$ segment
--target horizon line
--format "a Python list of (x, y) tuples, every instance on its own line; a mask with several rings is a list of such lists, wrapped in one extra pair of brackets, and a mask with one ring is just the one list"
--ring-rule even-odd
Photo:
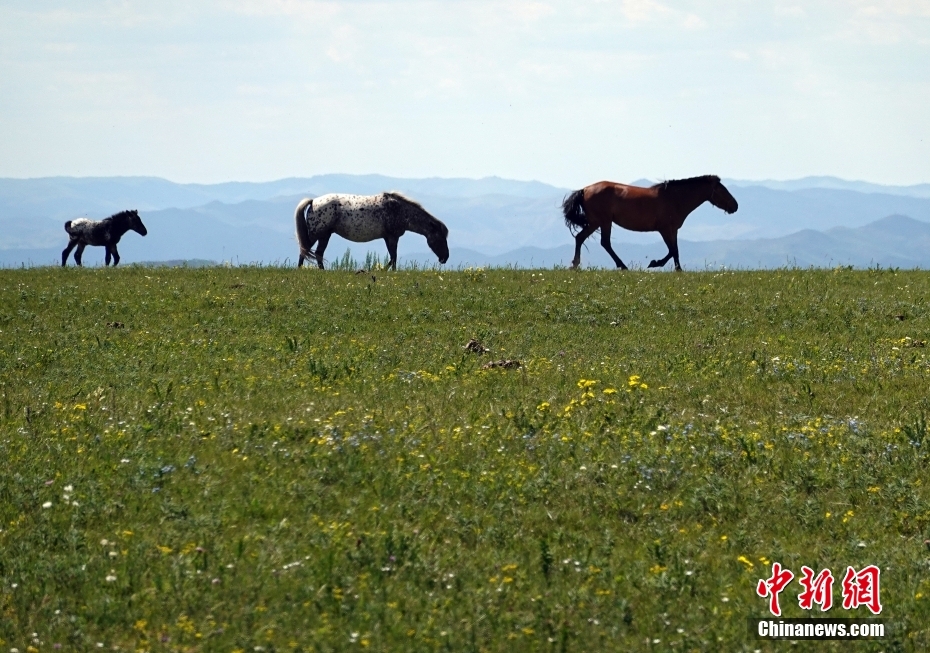
[[(253, 184), (258, 185), (289, 181), (299, 181), (325, 177), (380, 177), (388, 179), (408, 181), (428, 181), (432, 180), (477, 182), (491, 180), (496, 180), (526, 184), (539, 184), (558, 189), (568, 188), (537, 179), (520, 179), (505, 177), (496, 174), (479, 177), (455, 177), (433, 176), (417, 177), (397, 176), (374, 172), (365, 173), (328, 172), (304, 176), (297, 175), (268, 179), (260, 181), (236, 179), (213, 182), (179, 181), (166, 177), (155, 175), (53, 175), (33, 177), (12, 177), (0, 176), (0, 181), (17, 181), (72, 180), (158, 180), (181, 186), (217, 186), (227, 184)], [(878, 187), (908, 189), (930, 187), (930, 181), (910, 184), (891, 184), (858, 179), (849, 179), (827, 174), (817, 174), (784, 179), (769, 178), (757, 179), (734, 177), (723, 177), (724, 181), (741, 184), (787, 184), (815, 180), (833, 181), (849, 184), (864, 184)], [(664, 178), (643, 176), (627, 183), (634, 184), (640, 181), (656, 182), (665, 180)]]

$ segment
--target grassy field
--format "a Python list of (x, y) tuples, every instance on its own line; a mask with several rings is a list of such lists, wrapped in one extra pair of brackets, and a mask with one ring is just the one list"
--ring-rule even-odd
[[(930, 504), (926, 418), (930, 408), (930, 273), (881, 270), (667, 273), (475, 270), (371, 273), (266, 268), (126, 269), (0, 270), (0, 651), (217, 651), (812, 650), (751, 638), (746, 618), (769, 614), (755, 587), (778, 561), (800, 577), (802, 564), (834, 573), (834, 608), (827, 614), (799, 610), (797, 580), (780, 597), (785, 616), (871, 617), (867, 609), (842, 610), (839, 585), (846, 567), (880, 566), (882, 604), (892, 633), (885, 640), (860, 643), (857, 650), (922, 651), (930, 648)], [(481, 355), (463, 348), (472, 337), (491, 350)], [(520, 368), (484, 367), (502, 359), (520, 361)], [(816, 650), (849, 649), (843, 642), (821, 642)]]

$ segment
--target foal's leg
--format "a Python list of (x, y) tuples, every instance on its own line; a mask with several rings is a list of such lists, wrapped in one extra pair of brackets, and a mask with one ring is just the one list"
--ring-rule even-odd
[(601, 244), (602, 246), (612, 258), (619, 269), (624, 270), (628, 269), (626, 266), (612, 248), (610, 240), (612, 223), (609, 223), (601, 227)]
[(571, 267), (574, 269), (580, 265), (581, 247), (584, 241), (597, 229), (589, 223), (578, 232), (575, 237), (576, 243), (575, 252)]
[(77, 244), (78, 240), (69, 240), (69, 242), (65, 249), (62, 252), (62, 262), (61, 264), (63, 267), (66, 266), (66, 262), (69, 255), (73, 249)]
[(388, 266), (393, 270), (396, 270), (397, 250), (399, 238), (398, 236), (387, 236), (385, 239), (390, 259)]
[(105, 246), (105, 266), (109, 266), (109, 265), (111, 261), (111, 249), (109, 245)]
[(78, 245), (74, 255), (75, 263), (76, 261), (77, 266), (82, 266), (81, 258), (86, 245), (83, 243), (78, 244)]
[(120, 258), (116, 245), (114, 243), (110, 248), (113, 258), (113, 263), (114, 267), (119, 264)]
[(659, 260), (652, 260), (649, 265), (648, 268), (658, 267), (662, 267), (667, 263), (670, 258), (674, 258), (676, 271), (681, 271), (677, 241), (677, 230), (671, 231), (660, 232), (669, 250), (666, 256)]
[(317, 260), (318, 268), (320, 269), (324, 269), (323, 257), (324, 253), (329, 241), (331, 234), (323, 234), (319, 239), (315, 255)]

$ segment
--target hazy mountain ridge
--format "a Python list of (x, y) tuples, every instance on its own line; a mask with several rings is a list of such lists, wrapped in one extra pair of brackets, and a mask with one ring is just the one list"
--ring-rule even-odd
[[(789, 267), (830, 267), (851, 265), (860, 268), (871, 267), (930, 268), (930, 224), (896, 214), (857, 228), (837, 227), (826, 231), (804, 230), (783, 237), (770, 239), (710, 241), (696, 242), (683, 240), (678, 243), (683, 268), (693, 270), (726, 268), (759, 269)], [(524, 247), (494, 257), (472, 250), (453, 250), (448, 264), (455, 266), (497, 266), (538, 267), (569, 266), (574, 253), (572, 244), (553, 248)], [(644, 244), (625, 242), (614, 236), (612, 247), (626, 264), (635, 268), (645, 268), (651, 260), (664, 256), (668, 249), (657, 235), (653, 244)], [(614, 264), (596, 239), (589, 239), (582, 251), (582, 267), (615, 268)], [(416, 261), (420, 264), (435, 264), (433, 257), (425, 251), (407, 256), (406, 261)], [(672, 270), (671, 260), (665, 269)]]
[(875, 193), (896, 195), (921, 198), (930, 198), (930, 184), (921, 184), (902, 186), (883, 185), (867, 182), (846, 180), (830, 176), (811, 176), (798, 179), (784, 181), (770, 180), (757, 181), (726, 179), (725, 182), (739, 187), (752, 186), (759, 186), (775, 190), (781, 190), (792, 191), (817, 188), (822, 189), (845, 190), (863, 193)]
[[(702, 241), (679, 241), (683, 268), (693, 270), (727, 268), (757, 269), (791, 267), (830, 267), (850, 265), (860, 268), (871, 267), (930, 268), (930, 224), (897, 214), (857, 228), (837, 227), (826, 231), (804, 230), (779, 238), (750, 240)], [(180, 228), (188, 217), (182, 210), (163, 211), (162, 235), (147, 244), (140, 238), (123, 241), (120, 246), (125, 260), (204, 264), (203, 246), (188, 240), (171, 240), (171, 226)], [(519, 247), (501, 254), (491, 255), (464, 247), (452, 247), (448, 267), (503, 266), (546, 268), (569, 265), (573, 255), (573, 245), (566, 244), (552, 248)], [(208, 260), (238, 264), (256, 263), (294, 265), (294, 255), (276, 256), (285, 240), (294, 247), (290, 234), (278, 234), (277, 242), (268, 246), (267, 230), (253, 226), (236, 228), (234, 245), (247, 246), (256, 256), (246, 258), (231, 254), (224, 244), (214, 244), (210, 250), (218, 254)], [(664, 255), (666, 249), (660, 238), (649, 244), (634, 243), (613, 239), (614, 249), (628, 265), (634, 268), (645, 268), (649, 261)], [(0, 250), (0, 266), (58, 264), (60, 253), (58, 248), (24, 250)], [(582, 251), (582, 267), (614, 268), (613, 264), (596, 239), (590, 239)], [(436, 265), (435, 257), (427, 251), (421, 241), (407, 239), (408, 253), (400, 255), (400, 264)], [(385, 253), (377, 242), (365, 247), (353, 247), (353, 257), (363, 261), (366, 251), (374, 251), (382, 258)], [(102, 248), (87, 248), (84, 261), (90, 265), (102, 264)], [(326, 258), (331, 261), (342, 256), (346, 250), (345, 241), (332, 243)], [(230, 225), (207, 216), (210, 228), (220, 231)], [(172, 259), (156, 256), (161, 251), (175, 253)]]
[(78, 217), (92, 217), (98, 219), (127, 208), (149, 211), (171, 208), (193, 208), (215, 202), (235, 204), (251, 200), (265, 201), (284, 196), (316, 196), (332, 192), (370, 194), (391, 190), (417, 195), (422, 193), (450, 197), (470, 197), (493, 194), (532, 198), (564, 194), (566, 190), (535, 181), (518, 181), (492, 177), (480, 179), (448, 178), (405, 179), (376, 175), (326, 174), (307, 178), (290, 178), (266, 182), (228, 182), (216, 184), (181, 184), (154, 177), (56, 177), (29, 179), (0, 178), (0, 216), (37, 217), (64, 221)]
[[(29, 180), (0, 179), (0, 265), (55, 262), (66, 242), (63, 221), (83, 215), (99, 218), (125, 208), (139, 208), (150, 232), (146, 239), (129, 233), (119, 245), (125, 262), (200, 259), (240, 263), (293, 261), (297, 250), (293, 235), (293, 209), (300, 198), (332, 192), (373, 193), (389, 189), (398, 190), (417, 200), (449, 226), (452, 262), (494, 264), (565, 264), (571, 259), (572, 239), (562, 219), (560, 202), (568, 190), (533, 181), (515, 181), (492, 177), (481, 179), (400, 179), (377, 175), (325, 175), (264, 182), (230, 182), (222, 184), (176, 184), (162, 179), (142, 177), (104, 178), (49, 178)], [(787, 182), (756, 182), (726, 181), (740, 203), (740, 211), (730, 216), (706, 204), (690, 216), (680, 233), (683, 263), (701, 261), (701, 265), (760, 266), (845, 264), (930, 267), (910, 246), (924, 237), (915, 225), (930, 223), (930, 199), (916, 196), (924, 186), (888, 187), (823, 177)], [(659, 236), (615, 229), (612, 239), (621, 258), (645, 262), (666, 253)], [(336, 236), (331, 242), (326, 258), (341, 256), (348, 246), (359, 259), (369, 250), (384, 255), (384, 243), (350, 244)], [(400, 239), (400, 258), (426, 251), (422, 237), (412, 234)], [(591, 238), (582, 260), (612, 267), (596, 238)], [(91, 264), (103, 254), (90, 247), (84, 256)], [(795, 190), (772, 188), (763, 184), (780, 184)], [(910, 216), (901, 220), (885, 219), (888, 215)], [(831, 187), (844, 184), (867, 191)], [(866, 242), (859, 237), (866, 232), (872, 235)]]

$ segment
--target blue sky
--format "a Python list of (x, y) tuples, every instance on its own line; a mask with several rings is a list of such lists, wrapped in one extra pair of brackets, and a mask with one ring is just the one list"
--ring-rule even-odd
[(422, 2), (403, 0), (316, 2), (298, 0), (124, 1), (55, 2), (39, 0), (3, 0), (0, 11), (0, 177), (154, 175), (178, 181), (262, 180), (336, 172), (407, 176), (500, 176), (577, 187), (601, 179), (676, 178), (709, 173), (746, 179), (784, 179), (821, 174), (893, 184), (930, 182), (930, 1), (914, 0), (780, 2), (776, 1), (467, 1)]

